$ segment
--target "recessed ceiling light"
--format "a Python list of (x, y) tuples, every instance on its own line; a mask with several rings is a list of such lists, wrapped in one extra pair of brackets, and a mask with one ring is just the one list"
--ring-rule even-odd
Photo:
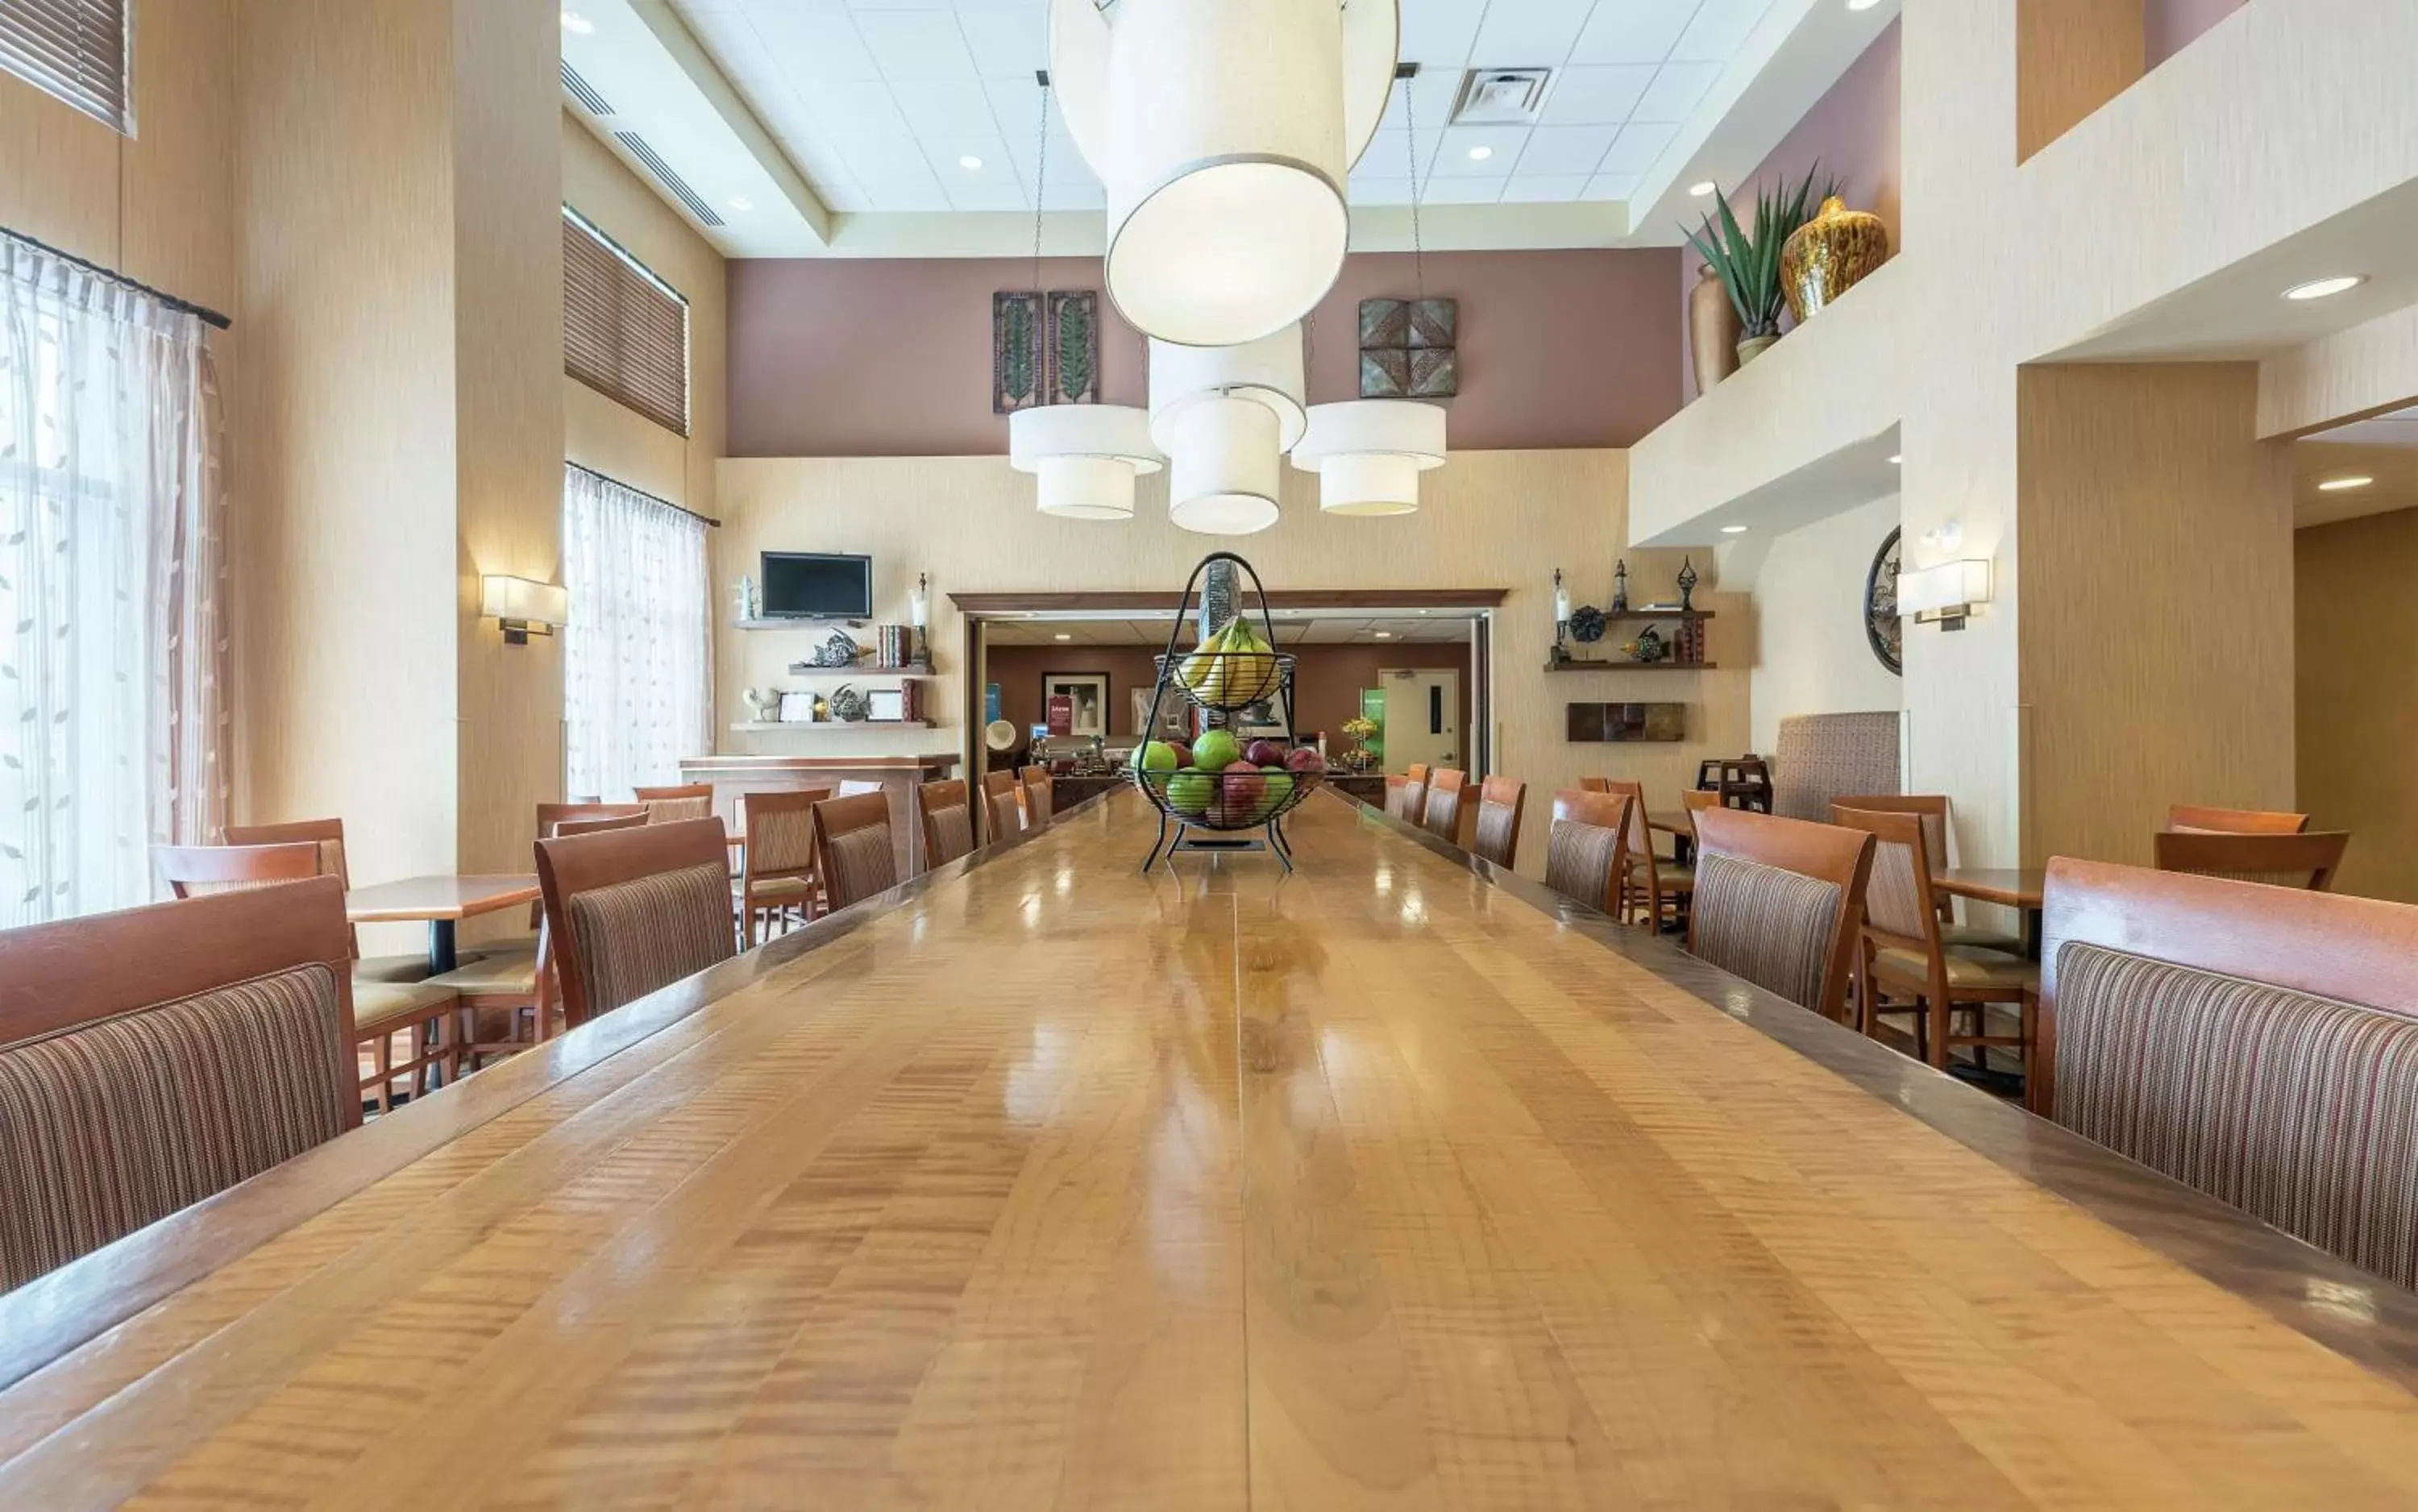
[(1688, 191), (1691, 195), (1696, 197), (1707, 197), (1716, 192), (1718, 187), (1715, 181), (1707, 180), (1691, 185)]
[(2283, 297), (2298, 302), (2323, 298), (2348, 291), (2366, 282), (2366, 275), (2345, 275), (2325, 278), (2304, 283), (2287, 289)]
[(1471, 146), (1468, 152), (1468, 156), (1471, 160), (1486, 160), (1493, 155), (1492, 146), (1482, 145)]
[(1890, 455), (1887, 460), (1890, 465), (1902, 465), (1903, 460), (1902, 453)]
[(1373, 633), (1375, 638), (1384, 639), (1392, 638), (1392, 632), (1381, 630)]
[(1053, 637), (1055, 640), (1063, 642), (1071, 641), (1072, 637), (1070, 633), (1056, 633)]
[(2325, 480), (2318, 484), (2319, 491), (2329, 492), (2349, 491), (2369, 486), (2375, 481), (2372, 477), (2364, 475), (2348, 475)]
[(746, 196), (733, 196), (727, 202), (728, 207), (735, 211), (745, 212), (754, 209), (754, 202)]
[(1731, 525), (1721, 527), (1723, 534), (1736, 534), (1746, 533), (1750, 527), (1745, 525)]
[(560, 12), (560, 24), (563, 30), (578, 35), (589, 35), (594, 31), (593, 23), (576, 11), (566, 8)]
[(961, 168), (968, 171), (978, 171), (984, 166), (983, 160), (977, 156), (970, 155), (960, 156), (958, 161)]

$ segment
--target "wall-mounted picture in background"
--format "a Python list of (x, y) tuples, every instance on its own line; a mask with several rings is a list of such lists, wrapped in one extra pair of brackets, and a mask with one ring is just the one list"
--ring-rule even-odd
[(1047, 390), (1050, 404), (1095, 404), (1099, 402), (1099, 338), (1097, 319), (1098, 295), (1094, 291), (1051, 291), (1048, 297)]
[(1110, 677), (1104, 672), (1044, 672), (1041, 702), (1046, 710), (1054, 697), (1064, 696), (1071, 701), (1071, 715), (1067, 734), (1079, 738), (1107, 737), (1110, 701)]
[(1044, 296), (1037, 292), (1001, 291), (993, 296), (993, 413), (1005, 416), (1044, 403), (1046, 370), (1043, 347), (1045, 328)]
[(1360, 394), (1361, 398), (1450, 398), (1458, 392), (1457, 341), (1458, 308), (1456, 298), (1364, 299), (1359, 306)]

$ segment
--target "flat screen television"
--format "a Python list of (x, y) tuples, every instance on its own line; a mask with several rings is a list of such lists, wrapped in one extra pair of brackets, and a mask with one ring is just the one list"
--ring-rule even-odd
[(767, 618), (826, 619), (867, 619), (872, 614), (871, 557), (860, 555), (765, 552), (761, 554), (761, 610)]

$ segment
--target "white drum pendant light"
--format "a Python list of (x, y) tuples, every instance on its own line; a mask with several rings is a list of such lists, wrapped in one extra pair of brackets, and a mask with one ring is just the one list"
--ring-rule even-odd
[(1310, 407), (1307, 434), (1292, 452), (1293, 466), (1321, 475), (1321, 512), (1348, 516), (1375, 516), (1409, 513), (1419, 508), (1418, 473), (1443, 466), (1446, 459), (1446, 420), (1442, 407), (1418, 402), (1380, 400), (1339, 403)]
[(1009, 420), (1011, 466), (1038, 477), (1037, 502), (1041, 513), (1081, 520), (1124, 520), (1135, 513), (1136, 475), (1159, 471), (1162, 460), (1151, 438), (1149, 415), (1137, 407), (1091, 405), (1053, 405), (1014, 412)]
[(1071, 134), (1107, 190), (1109, 236), (1105, 283), (1123, 317), (1156, 340), (1210, 348), (1253, 342), (1298, 320), (1331, 288), (1342, 266), (1349, 228), (1344, 189), (1351, 165), (1367, 146), (1390, 92), (1400, 34), (1396, 0), (1123, 0), (1104, 13), (1093, 0), (1051, 0), (1051, 78)]
[(1245, 535), (1267, 528), (1279, 518), (1280, 466), (1278, 415), (1266, 405), (1249, 399), (1213, 393), (1183, 405), (1166, 427), (1171, 459), (1171, 521), (1185, 530), (1212, 535)]
[(1149, 390), (1152, 435), (1162, 451), (1173, 455), (1166, 430), (1171, 418), (1185, 405), (1205, 396), (1222, 394), (1249, 399), (1265, 406), (1278, 419), (1278, 451), (1288, 451), (1302, 437), (1307, 425), (1305, 357), (1302, 327), (1296, 322), (1256, 341), (1233, 346), (1193, 347), (1155, 341), (1149, 344)]

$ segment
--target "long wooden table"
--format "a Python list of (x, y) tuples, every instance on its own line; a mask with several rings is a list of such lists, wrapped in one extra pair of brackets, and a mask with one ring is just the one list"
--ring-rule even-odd
[(604, 1507), (2374, 1507), (2418, 1503), (2418, 1300), (1899, 1056), (1329, 794), (1288, 821), (1300, 873), (1283, 880), (1268, 857), (1189, 858), (1142, 878), (1152, 817), (1122, 793), (493, 1068), (0, 1301), (0, 1506)]

